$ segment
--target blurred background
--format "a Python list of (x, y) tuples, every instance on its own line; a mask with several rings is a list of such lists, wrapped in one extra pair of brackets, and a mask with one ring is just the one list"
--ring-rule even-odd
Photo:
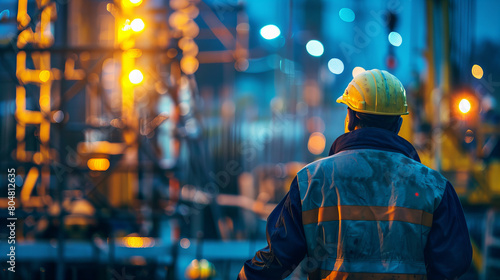
[[(345, 106), (334, 103), (354, 76), (365, 69), (385, 69), (400, 78), (406, 89), (411, 115), (405, 116), (401, 135), (416, 147), (424, 164), (443, 173), (453, 183), (465, 210), (474, 250), (473, 265), (463, 279), (500, 279), (500, 105), (500, 35), (500, 1), (446, 0), (336, 1), (316, 0), (0, 0), (0, 70), (1, 158), (0, 211), (3, 222), (0, 231), (0, 279), (235, 279), (244, 261), (265, 245), (265, 218), (286, 193), (297, 171), (307, 163), (328, 155), (331, 143), (344, 132)], [(7, 241), (15, 233), (15, 274), (8, 270), (12, 244)], [(298, 268), (289, 279), (304, 279)], [(8, 186), (8, 178), (15, 177), (15, 187)], [(15, 217), (15, 230), (6, 226)], [(15, 199), (8, 191), (15, 188)]]

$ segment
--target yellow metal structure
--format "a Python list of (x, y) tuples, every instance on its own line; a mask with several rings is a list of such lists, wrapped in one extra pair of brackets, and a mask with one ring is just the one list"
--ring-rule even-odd
[[(51, 150), (49, 146), (51, 119), (51, 90), (53, 80), (59, 79), (60, 73), (55, 69), (51, 69), (51, 59), (50, 52), (33, 52), (30, 57), (36, 69), (28, 69), (26, 65), (28, 57), (23, 48), (29, 44), (39, 48), (46, 48), (51, 46), (54, 40), (52, 32), (52, 22), (56, 17), (57, 12), (55, 3), (48, 0), (37, 0), (36, 3), (41, 12), (39, 23), (34, 30), (29, 26), (32, 20), (28, 13), (28, 0), (18, 0), (18, 7), (17, 22), (20, 33), (17, 40), (17, 45), (20, 49), (17, 55), (16, 74), (20, 84), (16, 88), (16, 130), (17, 148), (14, 157), (20, 162), (32, 162), (37, 165), (31, 168), (26, 178), (21, 197), (24, 206), (31, 206), (35, 207), (42, 206), (42, 202), (50, 181), (50, 170)], [(29, 84), (39, 87), (39, 110), (27, 110), (26, 105), (27, 95), (25, 85)], [(26, 151), (26, 129), (28, 125), (37, 127), (40, 145), (38, 151)], [(35, 189), (38, 196), (31, 196)], [(40, 185), (36, 186), (40, 175)]]

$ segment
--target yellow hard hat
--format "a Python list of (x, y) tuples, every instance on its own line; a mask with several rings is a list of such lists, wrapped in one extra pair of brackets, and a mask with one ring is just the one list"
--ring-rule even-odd
[(360, 73), (350, 82), (343, 95), (337, 99), (337, 103), (343, 103), (353, 110), (357, 112), (380, 115), (404, 115), (408, 114), (405, 89), (400, 81), (395, 76), (384, 70), (373, 69)]

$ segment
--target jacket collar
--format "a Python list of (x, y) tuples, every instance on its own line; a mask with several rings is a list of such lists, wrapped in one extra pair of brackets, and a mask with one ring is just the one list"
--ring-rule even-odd
[(394, 133), (385, 129), (370, 127), (355, 130), (351, 132), (342, 135), (335, 140), (331, 147), (329, 154), (330, 156), (342, 151), (360, 149), (374, 149), (400, 153), (416, 161), (420, 162), (420, 159), (416, 150), (408, 141)]

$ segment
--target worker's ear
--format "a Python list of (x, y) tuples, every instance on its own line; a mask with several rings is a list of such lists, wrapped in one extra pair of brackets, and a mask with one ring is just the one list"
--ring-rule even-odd
[(346, 114), (345, 120), (344, 123), (345, 133), (346, 133), (350, 132), (348, 128), (349, 120), (349, 114)]
[(403, 120), (401, 116), (398, 120), (398, 123), (396, 127), (395, 133), (398, 134), (401, 128)]

